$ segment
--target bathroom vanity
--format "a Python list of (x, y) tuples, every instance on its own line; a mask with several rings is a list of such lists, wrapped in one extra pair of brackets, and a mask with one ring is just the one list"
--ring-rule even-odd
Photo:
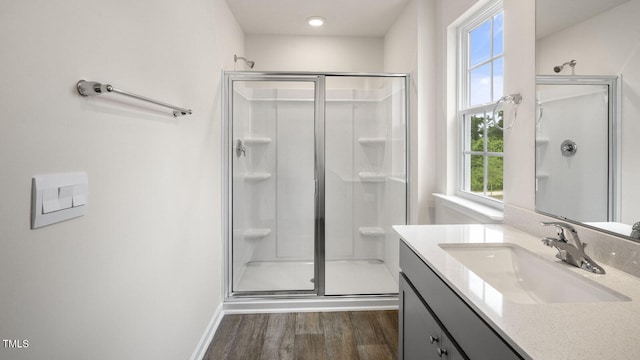
[(640, 279), (604, 264), (607, 274), (593, 274), (559, 261), (554, 250), (543, 245), (540, 238), (504, 225), (417, 225), (393, 227), (400, 236), (400, 293), (399, 354), (402, 359), (640, 359), (640, 343), (636, 335), (640, 327), (640, 288)]

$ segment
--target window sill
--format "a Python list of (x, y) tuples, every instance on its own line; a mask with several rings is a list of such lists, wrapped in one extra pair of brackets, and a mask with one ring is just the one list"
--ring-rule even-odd
[(452, 196), (435, 193), (433, 195), (436, 199), (436, 207), (440, 204), (454, 210), (478, 221), (482, 223), (501, 223), (504, 219), (504, 215), (503, 211), (486, 205), (480, 204), (476, 202), (456, 196)]

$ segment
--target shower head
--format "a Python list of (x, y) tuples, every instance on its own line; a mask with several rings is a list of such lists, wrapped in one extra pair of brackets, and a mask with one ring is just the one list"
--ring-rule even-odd
[(572, 68), (572, 72), (576, 64), (576, 60), (571, 60), (571, 61), (563, 63), (563, 64), (559, 66), (555, 66), (553, 70), (554, 70), (555, 73), (560, 73), (566, 65), (568, 65)]
[(243, 60), (250, 69), (251, 69), (255, 66), (255, 62), (253, 61), (248, 60), (244, 57), (239, 57), (241, 56), (234, 55), (234, 62), (236, 62), (239, 60)]

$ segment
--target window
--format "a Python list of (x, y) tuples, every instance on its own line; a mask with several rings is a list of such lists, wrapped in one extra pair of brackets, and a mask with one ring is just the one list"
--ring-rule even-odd
[(458, 88), (458, 112), (461, 146), (460, 150), (459, 185), (458, 195), (470, 198), (491, 205), (500, 206), (502, 202), (503, 188), (503, 131), (494, 125), (504, 126), (501, 105), (493, 112), (495, 104), (503, 95), (504, 44), (503, 37), (503, 22), (504, 16), (501, 2), (496, 0), (458, 28), (458, 61), (459, 65)]

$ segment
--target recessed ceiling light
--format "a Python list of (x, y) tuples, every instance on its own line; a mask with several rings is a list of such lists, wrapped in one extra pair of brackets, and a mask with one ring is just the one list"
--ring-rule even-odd
[(308, 25), (315, 27), (319, 27), (324, 25), (326, 20), (322, 17), (318, 16), (314, 16), (307, 18)]

